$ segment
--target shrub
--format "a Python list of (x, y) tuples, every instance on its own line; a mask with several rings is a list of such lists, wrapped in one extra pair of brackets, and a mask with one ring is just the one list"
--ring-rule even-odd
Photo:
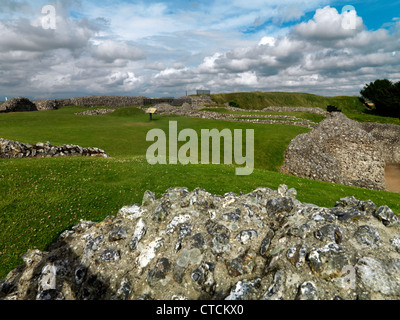
[(327, 107), (327, 111), (330, 112), (341, 112), (341, 110), (335, 106), (331, 105), (328, 105)]
[(237, 108), (241, 108), (241, 106), (235, 101), (230, 101), (229, 104), (229, 106)]
[(385, 116), (400, 117), (400, 82), (394, 83), (387, 79), (377, 80), (366, 85), (363, 90), (360, 91), (362, 98), (367, 99), (375, 104), (375, 112), (380, 115)]

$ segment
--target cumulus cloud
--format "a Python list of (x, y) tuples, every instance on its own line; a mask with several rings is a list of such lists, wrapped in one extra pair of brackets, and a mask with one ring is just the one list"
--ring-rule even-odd
[(280, 37), (263, 37), (258, 43), (248, 47), (237, 48), (229, 51), (216, 53), (203, 59), (203, 62), (196, 67), (177, 70), (167, 70), (158, 74), (154, 79), (162, 78), (161, 86), (163, 83), (198, 86), (209, 85), (216, 91), (238, 90), (242, 89), (249, 90), (305, 90), (310, 89), (327, 94), (335, 94), (340, 93), (357, 94), (364, 81), (368, 82), (380, 76), (399, 77), (392, 66), (400, 66), (400, 56), (393, 53), (400, 50), (397, 31), (390, 33), (386, 30), (368, 31), (363, 23), (362, 19), (353, 12), (351, 18), (355, 20), (354, 28), (350, 29), (343, 27), (349, 16), (348, 12), (340, 13), (334, 8), (327, 6), (317, 10), (313, 18), (306, 22), (296, 25), (288, 35)]
[(347, 11), (340, 14), (335, 8), (329, 6), (316, 10), (314, 17), (310, 21), (301, 23), (295, 27), (295, 34), (310, 41), (314, 40), (317, 41), (329, 42), (333, 40), (345, 39), (351, 37), (352, 37), (364, 28), (363, 20), (357, 14), (354, 10), (347, 12)]
[(129, 60), (139, 60), (145, 58), (144, 52), (135, 45), (131, 45), (124, 41), (120, 41), (106, 40), (93, 48), (93, 56), (98, 59), (108, 62), (113, 62), (118, 59)]

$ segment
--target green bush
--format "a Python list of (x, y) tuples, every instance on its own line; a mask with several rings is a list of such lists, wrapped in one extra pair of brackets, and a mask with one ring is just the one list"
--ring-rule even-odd
[(235, 101), (230, 101), (229, 104), (229, 106), (237, 108), (241, 108), (241, 106)]

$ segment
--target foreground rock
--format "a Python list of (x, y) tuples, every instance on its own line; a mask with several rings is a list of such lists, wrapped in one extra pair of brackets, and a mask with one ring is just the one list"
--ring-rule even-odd
[(0, 138), (0, 158), (22, 158), (45, 157), (54, 157), (77, 156), (109, 157), (104, 150), (95, 147), (83, 148), (77, 145), (70, 145), (54, 146), (49, 142), (44, 143), (40, 142), (33, 145), (16, 141)]
[(100, 223), (85, 221), (63, 233), (48, 253), (30, 249), (23, 257), (24, 265), (10, 272), (6, 279), (0, 282), (0, 291), (4, 299), (80, 299), (84, 300), (97, 299), (227, 299), (231, 300), (250, 299), (294, 299), (305, 300), (328, 299), (400, 299), (400, 243), (398, 219), (387, 206), (378, 207), (370, 201), (359, 201), (352, 197), (341, 199), (334, 208), (322, 208), (296, 200), (296, 191), (282, 184), (277, 191), (261, 187), (248, 194), (216, 196), (200, 188), (190, 192), (185, 188), (171, 188), (158, 200), (151, 191), (146, 191), (142, 204), (122, 208), (116, 216), (110, 216)]
[(12, 112), (19, 112), (36, 111), (38, 110), (35, 104), (28, 99), (23, 97), (19, 97), (17, 98), (13, 98), (7, 101), (0, 105), (0, 112), (7, 112), (5, 113)]
[(285, 153), (285, 160), (282, 170), (283, 172), (306, 178), (323, 181), (372, 189), (385, 190), (385, 158), (383, 150), (383, 145), (371, 134), (364, 130), (361, 124), (346, 117), (344, 114), (335, 112), (319, 124), (320, 125), (309, 133), (300, 135), (293, 139)]

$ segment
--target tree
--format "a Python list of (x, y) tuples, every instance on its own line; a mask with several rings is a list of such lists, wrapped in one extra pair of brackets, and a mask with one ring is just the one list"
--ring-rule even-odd
[(362, 98), (366, 99), (374, 103), (376, 112), (378, 114), (384, 116), (400, 117), (400, 82), (393, 84), (389, 79), (385, 79), (381, 80), (377, 80), (366, 85), (363, 90), (360, 91)]

